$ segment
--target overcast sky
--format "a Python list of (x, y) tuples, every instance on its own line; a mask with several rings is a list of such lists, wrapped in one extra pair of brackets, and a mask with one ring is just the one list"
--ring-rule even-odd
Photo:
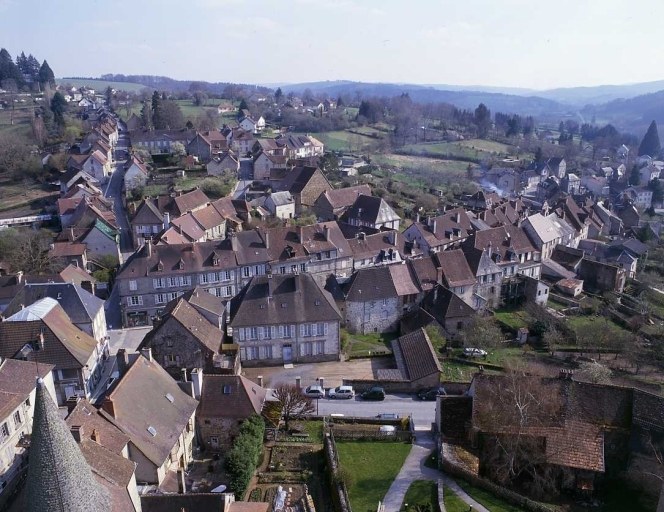
[(372, 82), (512, 86), (542, 89), (565, 86), (631, 83), (664, 79), (660, 58), (664, 53), (664, 3), (660, 0), (267, 0), (89, 0), (81, 2), (54, 0), (0, 0), (0, 42), (14, 58), (21, 50), (47, 60), (57, 76), (93, 76), (109, 73), (164, 75), (179, 79), (256, 83), (298, 82), (343, 79)]

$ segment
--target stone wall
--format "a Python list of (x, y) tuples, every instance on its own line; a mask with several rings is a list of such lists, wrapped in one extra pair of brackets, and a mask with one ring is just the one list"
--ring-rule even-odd
[(381, 333), (397, 331), (402, 312), (400, 308), (400, 302), (398, 298), (389, 298), (384, 301), (382, 299), (363, 302), (346, 302), (345, 307), (345, 321), (347, 329), (352, 333), (357, 333), (364, 334), (376, 332)]

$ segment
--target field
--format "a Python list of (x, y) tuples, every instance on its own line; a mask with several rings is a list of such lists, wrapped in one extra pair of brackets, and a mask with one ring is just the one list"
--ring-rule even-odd
[(13, 132), (19, 134), (28, 133), (30, 130), (30, 124), (34, 114), (34, 110), (35, 104), (29, 103), (31, 104), (19, 106), (17, 105), (13, 114), (14, 122), (13, 126), (11, 123), (12, 113), (11, 109), (4, 109), (0, 110), (0, 131), (7, 133)]
[(39, 184), (31, 182), (27, 183), (19, 183), (6, 180), (0, 180), (0, 217), (7, 218), (41, 214), (46, 204), (53, 204), (59, 196), (58, 191), (51, 190)]
[(325, 144), (325, 149), (337, 152), (352, 152), (350, 153), (365, 151), (376, 145), (377, 141), (376, 139), (358, 134), (345, 131), (333, 131), (329, 132), (312, 133), (313, 136)]
[[(491, 141), (475, 139), (455, 142), (444, 142), (428, 143), (408, 144), (403, 146), (402, 150), (409, 154), (428, 156), (451, 157), (466, 159), (473, 161), (486, 159), (491, 157), (511, 155), (516, 153), (516, 147), (505, 144)], [(519, 155), (524, 158), (527, 155)]]
[(379, 500), (382, 500), (396, 476), (399, 472), (411, 448), (410, 444), (391, 442), (352, 442), (340, 441), (336, 443), (340, 464), (343, 471), (348, 473), (348, 493), (352, 508), (356, 512), (365, 512), (375, 510)]
[(121, 82), (110, 81), (90, 79), (66, 78), (56, 79), (57, 85), (70, 84), (78, 88), (83, 86), (95, 89), (95, 92), (102, 93), (110, 86), (112, 88), (118, 90), (123, 90), (129, 92), (139, 92), (147, 87), (143, 85), (135, 83)]
[(406, 155), (391, 154), (377, 154), (372, 156), (372, 162), (380, 165), (393, 167), (402, 169), (406, 171), (411, 170), (419, 170), (439, 172), (447, 178), (460, 178), (465, 177), (468, 163), (463, 161), (438, 159), (418, 156)]

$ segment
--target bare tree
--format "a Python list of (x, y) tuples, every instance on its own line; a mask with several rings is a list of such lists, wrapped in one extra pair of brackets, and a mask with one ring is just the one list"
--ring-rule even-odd
[(460, 338), (466, 347), (487, 348), (496, 347), (504, 338), (503, 334), (494, 319), (490, 317), (483, 317), (476, 315), (473, 319), (460, 333)]
[(11, 102), (11, 107), (10, 124), (13, 125), (14, 123), (15, 108), (16, 100), (16, 95), (18, 92), (18, 86), (15, 79), (11, 78), (7, 78), (2, 81), (1, 85), (3, 89), (9, 93), (9, 99)]
[(300, 389), (293, 385), (284, 385), (277, 386), (273, 391), (274, 400), (267, 403), (265, 414), (269, 420), (276, 424), (282, 416), (287, 431), (290, 427), (290, 420), (297, 419), (302, 417), (315, 411), (315, 407), (311, 399), (303, 395)]

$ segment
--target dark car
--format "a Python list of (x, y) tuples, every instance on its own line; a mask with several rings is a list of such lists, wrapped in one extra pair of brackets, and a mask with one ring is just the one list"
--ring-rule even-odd
[(381, 387), (372, 387), (372, 388), (364, 392), (360, 395), (362, 399), (367, 400), (374, 400), (381, 401), (385, 399), (385, 390)]
[(417, 396), (420, 400), (429, 401), (435, 401), (437, 396), (446, 394), (445, 389), (441, 387), (435, 388), (422, 390), (418, 392)]

